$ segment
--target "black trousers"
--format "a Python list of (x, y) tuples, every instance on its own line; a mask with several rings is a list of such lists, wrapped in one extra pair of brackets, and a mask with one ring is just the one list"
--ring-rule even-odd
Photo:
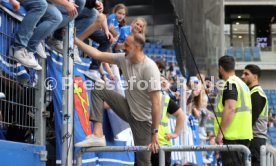
[[(244, 166), (243, 152), (233, 151), (229, 151), (231, 152), (226, 151), (225, 152), (221, 152), (222, 165), (225, 166)], [(223, 139), (223, 144), (226, 145), (235, 145), (239, 144), (244, 145), (248, 147), (249, 147), (250, 141), (248, 140), (227, 140)]]
[[(151, 156), (151, 160), (152, 166), (159, 166), (159, 153), (153, 154), (152, 152)], [(171, 162), (171, 152), (165, 152), (165, 166), (170, 166)]]
[(253, 139), (250, 144), (250, 148), (249, 146), (251, 152), (252, 158), (252, 166), (260, 166), (260, 148), (262, 145), (266, 145), (266, 139), (262, 138), (258, 138), (257, 137), (253, 138)]

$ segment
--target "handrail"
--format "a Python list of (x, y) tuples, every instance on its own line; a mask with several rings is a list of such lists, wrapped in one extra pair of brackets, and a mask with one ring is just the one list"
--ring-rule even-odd
[[(208, 145), (204, 146), (161, 146), (159, 152), (159, 165), (161, 166), (165, 166), (165, 151), (229, 151), (240, 151), (244, 153), (244, 160), (245, 166), (250, 166), (251, 164), (251, 153), (249, 149), (246, 146), (242, 145)], [(80, 152), (77, 155), (77, 161), (76, 166), (81, 166), (82, 160), (82, 154), (86, 152), (114, 152), (135, 151), (149, 151), (148, 147), (146, 146), (108, 146), (104, 147), (97, 147), (81, 148)]]
[(262, 145), (260, 149), (260, 165), (263, 166), (274, 166), (276, 163), (276, 148), (269, 144), (265, 145)]

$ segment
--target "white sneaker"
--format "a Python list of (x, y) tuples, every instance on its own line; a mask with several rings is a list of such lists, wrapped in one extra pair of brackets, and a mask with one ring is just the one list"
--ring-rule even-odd
[(102, 84), (106, 83), (101, 79), (100, 73), (96, 70), (87, 70), (89, 71), (85, 71), (84, 74), (85, 76), (89, 78), (95, 82)]
[(63, 41), (58, 40), (53, 37), (51, 38), (47, 41), (47, 42), (50, 47), (56, 51), (62, 54), (63, 52)]
[(43, 69), (41, 65), (38, 64), (37, 66), (33, 68), (33, 69), (38, 71)]
[(28, 52), (25, 48), (21, 48), (13, 52), (13, 48), (10, 47), (10, 55), (13, 55), (14, 59), (23, 65), (24, 66), (29, 67), (33, 68), (31, 67), (36, 67), (37, 65), (37, 64), (36, 60), (31, 58), (28, 54)]
[(74, 47), (74, 63), (81, 64), (82, 62), (82, 61), (79, 55), (79, 51), (77, 46), (75, 44)]
[(106, 143), (105, 136), (99, 137), (97, 137), (93, 134), (90, 135), (85, 138), (85, 140), (75, 144), (75, 147), (101, 147), (106, 146)]
[(34, 53), (32, 52), (28, 52), (29, 57), (36, 62), (36, 66), (31, 68), (35, 69), (33, 70), (42, 70), (42, 68), (39, 64), (35, 58)]
[(1, 99), (5, 98), (5, 94), (2, 92), (0, 92), (0, 99)]
[(38, 43), (40, 44), (38, 45), (36, 50), (38, 55), (42, 58), (45, 59), (47, 58), (47, 56), (45, 52), (45, 47), (42, 43)]

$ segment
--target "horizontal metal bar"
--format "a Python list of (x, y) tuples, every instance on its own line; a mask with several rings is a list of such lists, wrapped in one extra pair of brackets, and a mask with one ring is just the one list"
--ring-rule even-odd
[(150, 151), (147, 146), (108, 146), (104, 147), (96, 147), (84, 148), (83, 147), (81, 151), (84, 152), (115, 152), (132, 151)]
[[(211, 151), (209, 150), (214, 151), (218, 150), (221, 151), (228, 151), (228, 148), (229, 148), (230, 151), (241, 151), (241, 150), (245, 151), (250, 152), (248, 148), (246, 146), (242, 145), (228, 145), (228, 147), (227, 149), (227, 145), (207, 145), (205, 146), (160, 146), (160, 150), (161, 149), (165, 151)], [(113, 152), (132, 151), (147, 151), (149, 150), (147, 146), (107, 146), (105, 147), (96, 147), (82, 148), (82, 152)], [(246, 150), (247, 148), (248, 150), (248, 151)]]
[(21, 107), (33, 109), (34, 109), (36, 112), (38, 108), (34, 107), (36, 106), (31, 106), (23, 104), (16, 102), (11, 101), (3, 99), (1, 100), (3, 101), (10, 104), (18, 106), (23, 106)]
[[(12, 82), (17, 85), (21, 87), (19, 88), (30, 88), (34, 90), (35, 90), (39, 89), (35, 86), (35, 87), (30, 85), (24, 84), (19, 83), (17, 80), (11, 79), (8, 77), (4, 76), (0, 76), (1, 79)], [(13, 58), (6, 57), (9, 58), (7, 59), (14, 60)]]
[(37, 129), (38, 127), (33, 126), (21, 125), (19, 124), (6, 122), (0, 121), (0, 124), (6, 125), (10, 125), (24, 128)]
[[(251, 165), (251, 155), (250, 151), (246, 146), (242, 145), (207, 145), (205, 146), (160, 146), (160, 152), (165, 151), (229, 151), (240, 151), (244, 153), (244, 157), (245, 165), (247, 166)], [(87, 152), (114, 152), (133, 151), (149, 151), (148, 147), (146, 146), (108, 146), (104, 147), (96, 147), (82, 148), (80, 152), (77, 155), (77, 166), (80, 166), (81, 164), (82, 157), (82, 153)]]
[[(161, 146), (160, 150), (161, 149), (165, 151), (211, 151), (218, 151), (216, 150), (223, 151), (228, 151), (229, 148), (229, 151), (242, 151), (240, 150), (246, 151), (250, 153), (249, 149), (245, 146), (243, 145), (215, 145), (197, 146), (186, 146), (182, 145), (180, 146)], [(248, 151), (246, 150), (247, 148), (248, 150)]]

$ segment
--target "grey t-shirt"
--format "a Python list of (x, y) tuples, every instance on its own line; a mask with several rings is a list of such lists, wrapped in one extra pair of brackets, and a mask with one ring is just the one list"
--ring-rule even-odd
[(144, 60), (137, 63), (133, 64), (125, 57), (125, 53), (117, 53), (113, 58), (113, 62), (121, 68), (125, 81), (128, 85), (125, 91), (125, 96), (130, 107), (131, 114), (136, 120), (141, 121), (152, 121), (151, 110), (151, 101), (149, 96), (149, 92), (154, 91), (160, 91), (161, 89), (160, 77), (160, 73), (157, 66), (154, 61), (149, 58), (145, 56)]

